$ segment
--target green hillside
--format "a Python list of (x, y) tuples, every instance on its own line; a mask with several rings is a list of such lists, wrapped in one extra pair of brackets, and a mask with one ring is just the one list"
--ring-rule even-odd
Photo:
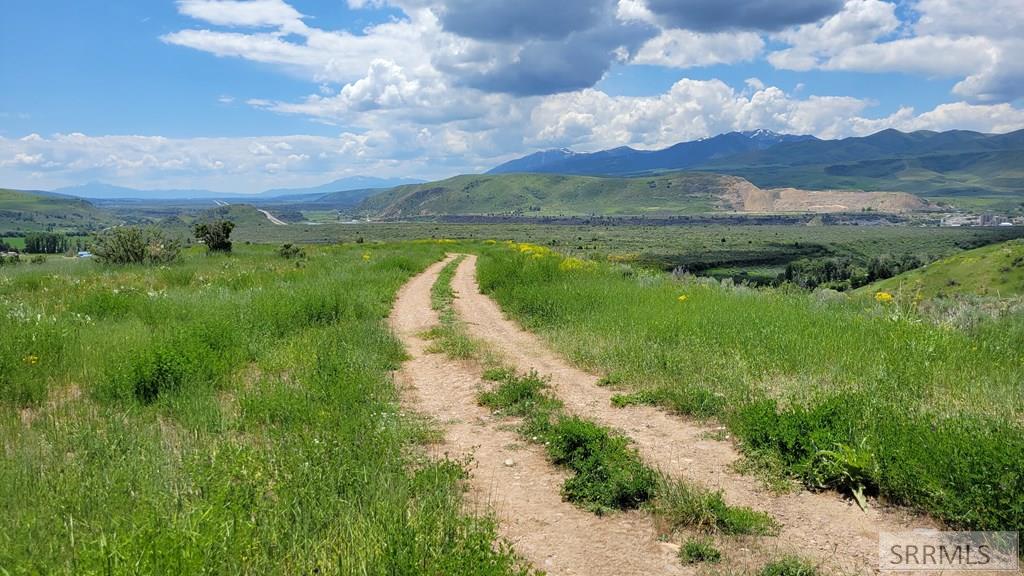
[(868, 137), (829, 141), (812, 141), (782, 144), (762, 151), (738, 155), (705, 165), (699, 169), (740, 176), (761, 187), (795, 187), (809, 189), (849, 188), (871, 191), (893, 191), (908, 192), (940, 202), (947, 202), (962, 208), (989, 209), (1010, 212), (1024, 212), (1024, 131), (995, 136), (963, 131), (940, 133), (922, 131), (907, 134), (889, 130)]
[(50, 231), (68, 233), (81, 233), (99, 230), (118, 223), (118, 219), (108, 212), (98, 208), (84, 199), (45, 192), (35, 192), (0, 189), (0, 236), (39, 231)]
[(1024, 240), (1019, 239), (963, 252), (901, 275), (862, 288), (860, 292), (866, 293), (885, 292), (921, 295), (924, 299), (959, 294), (967, 294), (997, 296), (1009, 296), (1024, 295)]
[(265, 215), (249, 204), (233, 204), (224, 206), (220, 206), (195, 213), (183, 213), (160, 220), (157, 225), (169, 233), (182, 238), (188, 238), (192, 236), (192, 224), (217, 220), (230, 220), (236, 225), (232, 233), (232, 239), (236, 241), (265, 241), (269, 238), (276, 238), (275, 233), (286, 235), (283, 237), (292, 238), (286, 233), (294, 227), (276, 225), (270, 222)]
[(387, 218), (397, 218), (446, 214), (520, 214), (533, 216), (602, 214), (607, 215), (672, 215), (711, 212), (720, 205), (723, 196), (750, 184), (739, 178), (702, 173), (674, 173), (648, 178), (610, 178), (540, 174), (479, 175), (460, 176), (437, 182), (399, 187), (368, 198), (357, 209), (359, 214)]

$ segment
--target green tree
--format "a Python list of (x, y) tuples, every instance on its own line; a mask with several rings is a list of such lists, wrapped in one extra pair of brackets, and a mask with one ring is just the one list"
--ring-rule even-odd
[(36, 254), (54, 254), (61, 253), (67, 250), (68, 246), (68, 241), (65, 235), (53, 233), (40, 233), (29, 233), (25, 239), (25, 252)]
[(204, 243), (210, 252), (230, 252), (232, 249), (232, 243), (230, 239), (230, 235), (236, 225), (231, 220), (217, 220), (211, 222), (194, 224), (193, 229), (194, 235), (197, 240)]

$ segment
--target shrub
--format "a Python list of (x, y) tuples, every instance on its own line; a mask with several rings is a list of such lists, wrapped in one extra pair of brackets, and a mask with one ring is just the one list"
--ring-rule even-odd
[(770, 563), (763, 567), (758, 576), (817, 576), (817, 570), (814, 565), (803, 559), (793, 556), (787, 556), (779, 560)]
[(576, 417), (563, 417), (552, 427), (548, 436), (549, 453), (556, 464), (562, 464), (575, 471), (576, 475), (566, 481), (563, 487), (563, 492), (567, 500), (584, 504), (596, 511), (607, 509), (626, 509), (635, 508), (652, 498), (657, 482), (657, 474), (642, 463), (636, 453), (628, 447), (628, 441), (625, 437), (611, 435), (608, 431), (593, 423)]
[(721, 492), (707, 490), (684, 482), (662, 477), (657, 487), (657, 496), (651, 503), (652, 512), (664, 522), (668, 524), (670, 530), (685, 526), (708, 532), (717, 532), (730, 535), (770, 535), (777, 532), (779, 525), (767, 514), (744, 507), (731, 507), (726, 504)]
[(298, 246), (288, 243), (281, 245), (278, 251), (278, 255), (286, 259), (296, 259), (305, 258), (306, 254), (304, 250)]
[(714, 545), (710, 539), (689, 539), (679, 551), (680, 560), (685, 564), (692, 564), (702, 562), (716, 563), (720, 561), (722, 554)]
[(44, 255), (40, 254), (36, 254), (30, 259), (30, 263), (35, 264), (42, 264), (46, 262), (46, 258)]
[(14, 265), (20, 263), (20, 259), (19, 254), (15, 253), (10, 255), (0, 255), (0, 267), (7, 265)]
[(230, 220), (216, 220), (211, 222), (194, 224), (193, 229), (195, 238), (207, 246), (208, 251), (213, 252), (230, 252), (232, 249), (232, 243), (230, 239), (230, 235), (236, 225)]
[(103, 231), (94, 238), (91, 248), (94, 255), (98, 261), (110, 264), (165, 264), (175, 261), (180, 253), (180, 242), (155, 228), (142, 228), (134, 226), (120, 226)]

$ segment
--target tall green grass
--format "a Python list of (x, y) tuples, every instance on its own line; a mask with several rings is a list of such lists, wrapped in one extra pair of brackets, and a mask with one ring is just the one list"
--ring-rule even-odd
[(493, 521), (463, 513), (460, 482), (465, 472), (457, 462), (428, 460), (414, 447), (430, 433), (418, 420), (401, 412), (389, 374), (403, 359), (403, 349), (383, 324), (396, 291), (407, 279), (443, 254), (436, 244), (313, 249), (302, 264), (276, 256), (272, 248), (239, 247), (234, 256), (207, 256), (190, 251), (181, 263), (161, 268), (103, 268), (89, 262), (64, 262), (0, 271), (0, 445), (0, 573), (307, 574), (512, 574), (525, 572), (505, 545), (496, 544)]
[(568, 266), (556, 255), (494, 247), (480, 259), (478, 277), (484, 290), (496, 298), (503, 308), (585, 368), (604, 374), (634, 394), (620, 398), (620, 403), (648, 400), (687, 414), (718, 417), (736, 434), (747, 454), (781, 463), (785, 470), (815, 488), (834, 488), (859, 495), (877, 493), (892, 501), (924, 509), (956, 526), (984, 529), (1016, 529), (1024, 524), (1024, 331), (1024, 316), (1014, 315), (967, 332), (933, 325), (900, 307), (870, 301), (827, 301), (805, 294), (726, 287), (708, 283), (687, 283), (624, 266)]

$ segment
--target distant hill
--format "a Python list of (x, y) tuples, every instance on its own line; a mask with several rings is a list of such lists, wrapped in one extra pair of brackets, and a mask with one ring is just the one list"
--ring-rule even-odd
[(39, 231), (51, 231), (67, 233), (83, 233), (95, 231), (118, 223), (118, 219), (110, 213), (97, 207), (83, 199), (49, 192), (0, 189), (0, 236)]
[(715, 159), (773, 147), (779, 144), (817, 140), (812, 136), (780, 134), (765, 130), (746, 132), (732, 132), (694, 141), (680, 143), (665, 149), (649, 151), (623, 147), (592, 153), (577, 153), (567, 149), (542, 151), (501, 165), (491, 170), (487, 174), (524, 173), (550, 173), (582, 175), (620, 176), (655, 171), (673, 171), (699, 166)]
[(170, 189), (148, 190), (122, 187), (100, 182), (91, 182), (85, 184), (55, 189), (56, 193), (90, 199), (135, 199), (162, 200), (185, 199), (208, 199), (221, 198), (233, 195), (198, 189)]
[(356, 176), (333, 181), (323, 185), (305, 188), (291, 188), (273, 189), (255, 194), (241, 194), (218, 192), (200, 189), (139, 189), (117, 186), (100, 182), (92, 182), (85, 184), (57, 189), (55, 193), (99, 200), (132, 199), (155, 200), (212, 200), (216, 199), (229, 201), (270, 200), (277, 198), (298, 197), (318, 198), (324, 195), (350, 191), (353, 199), (348, 204), (353, 205), (370, 194), (372, 190), (389, 188), (401, 185), (420, 183), (424, 180), (401, 178), (381, 178)]
[(367, 198), (356, 210), (357, 214), (386, 219), (447, 215), (523, 215), (527, 216), (636, 215), (680, 215), (723, 211), (756, 212), (856, 212), (866, 208), (878, 211), (897, 212), (927, 208), (927, 204), (911, 195), (901, 194), (872, 194), (852, 192), (818, 193), (792, 189), (780, 190), (762, 190), (742, 178), (697, 172), (677, 172), (644, 178), (611, 178), (541, 174), (510, 174), (461, 176), (437, 182), (395, 188)]
[(868, 294), (884, 291), (895, 294), (900, 293), (911, 299), (919, 292), (921, 297), (927, 299), (939, 296), (951, 296), (961, 294), (1000, 296), (1015, 296), (1024, 295), (1024, 240), (1020, 239), (966, 251), (903, 274), (862, 288), (858, 292)]

